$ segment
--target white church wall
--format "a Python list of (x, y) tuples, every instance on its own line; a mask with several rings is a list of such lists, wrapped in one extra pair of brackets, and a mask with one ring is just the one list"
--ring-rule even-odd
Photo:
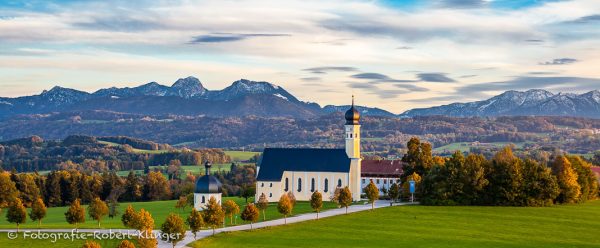
[[(298, 201), (308, 201), (314, 191), (318, 191), (321, 192), (324, 201), (328, 201), (340, 182), (341, 187), (349, 186), (349, 173), (323, 172), (285, 171), (280, 182), (258, 181), (257, 186), (255, 201), (257, 201), (261, 194), (265, 193), (270, 202), (277, 202), (283, 193), (292, 192)], [(312, 183), (313, 178), (315, 181), (314, 190), (313, 192)], [(325, 179), (327, 179), (327, 191), (325, 191)], [(286, 189), (286, 178), (287, 180), (287, 192)], [(300, 178), (300, 188), (298, 183)], [(271, 188), (271, 182), (273, 186)]]
[(203, 210), (203, 209), (206, 205), (211, 197), (214, 197), (217, 201), (218, 204), (221, 204), (222, 196), (222, 194), (220, 193), (205, 194), (199, 193), (194, 193), (194, 208), (199, 211)]
[(383, 195), (382, 188), (389, 189), (394, 182), (400, 184), (400, 180), (399, 178), (387, 177), (362, 177), (361, 180), (361, 192), (364, 193), (364, 188), (369, 184), (372, 179), (374, 183), (380, 191), (380, 195)]

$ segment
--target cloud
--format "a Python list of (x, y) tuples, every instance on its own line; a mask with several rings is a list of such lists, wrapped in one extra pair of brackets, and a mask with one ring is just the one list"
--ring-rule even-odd
[(558, 72), (542, 71), (536, 71), (532, 72), (528, 72), (527, 74), (532, 75), (554, 75), (559, 74)]
[(488, 1), (480, 0), (440, 0), (438, 4), (440, 7), (451, 8), (479, 8), (484, 7), (488, 5)]
[(560, 58), (558, 59), (554, 59), (551, 61), (541, 62), (538, 64), (543, 65), (560, 65), (571, 64), (576, 62), (579, 60), (572, 58)]
[(305, 78), (300, 78), (300, 80), (307, 82), (314, 82), (321, 81), (321, 78), (319, 77), (303, 77)]
[(425, 92), (429, 91), (429, 89), (422, 87), (410, 84), (394, 84), (395, 87), (404, 89), (409, 90), (413, 92)]
[(446, 76), (446, 73), (421, 73), (417, 74), (417, 76), (420, 80), (428, 82), (456, 82), (455, 80), (450, 78)]
[(491, 82), (473, 84), (460, 87), (456, 90), (456, 93), (462, 95), (478, 94), (482, 92), (497, 91), (518, 90), (541, 89), (551, 89), (553, 90), (570, 92), (577, 91), (585, 91), (598, 89), (600, 83), (600, 79), (596, 78), (574, 77), (543, 77), (521, 76), (507, 81)]
[(378, 73), (359, 73), (361, 74), (357, 74), (350, 76), (353, 78), (360, 79), (364, 79), (381, 80), (391, 80), (391, 78), (386, 75)]
[(358, 71), (358, 69), (354, 67), (342, 66), (323, 66), (321, 67), (317, 67), (307, 68), (303, 69), (303, 71), (307, 71), (312, 73), (315, 74), (325, 74), (328, 72), (334, 71), (343, 72), (351, 72)]
[(413, 47), (405, 46), (399, 46), (401, 47), (397, 47), (396, 49), (403, 50), (409, 50), (413, 49)]
[(585, 24), (595, 22), (600, 22), (600, 14), (596, 14), (594, 15), (590, 15), (581, 17), (574, 20), (566, 21), (562, 23), (564, 24)]
[(465, 75), (458, 77), (461, 78), (470, 78), (478, 76), (478, 75), (471, 74), (469, 75)]
[(75, 22), (71, 24), (76, 27), (80, 27), (86, 29), (107, 31), (128, 32), (141, 32), (163, 28), (165, 28), (161, 23), (154, 20), (146, 20), (133, 18), (125, 16), (107, 16), (103, 17), (94, 18), (89, 21)]
[(280, 34), (258, 33), (247, 34), (225, 33), (211, 33), (213, 34), (194, 36), (189, 43), (193, 44), (198, 43), (212, 43), (231, 42), (238, 41), (253, 37), (271, 37), (292, 36), (289, 34)]

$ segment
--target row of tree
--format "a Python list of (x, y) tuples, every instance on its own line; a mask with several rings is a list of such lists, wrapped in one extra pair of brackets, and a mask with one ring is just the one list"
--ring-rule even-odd
[(556, 154), (548, 164), (528, 158), (521, 158), (514, 155), (510, 147), (506, 147), (496, 153), (490, 160), (481, 155), (472, 153), (465, 155), (457, 150), (450, 158), (432, 157), (431, 152), (431, 146), (427, 143), (421, 143), (416, 137), (408, 141), (408, 151), (402, 159), (407, 163), (403, 172), (403, 188), (406, 190), (408, 181), (413, 180), (417, 183), (417, 195), (423, 204), (436, 205), (493, 205), (516, 206), (546, 206), (558, 203), (575, 203), (597, 198), (599, 194), (598, 180), (591, 170), (591, 164), (578, 156)]

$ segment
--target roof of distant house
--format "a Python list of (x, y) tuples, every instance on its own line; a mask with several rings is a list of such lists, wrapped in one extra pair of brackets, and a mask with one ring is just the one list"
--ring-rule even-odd
[(383, 176), (400, 177), (403, 171), (402, 168), (404, 163), (400, 160), (363, 160), (361, 164), (361, 176)]

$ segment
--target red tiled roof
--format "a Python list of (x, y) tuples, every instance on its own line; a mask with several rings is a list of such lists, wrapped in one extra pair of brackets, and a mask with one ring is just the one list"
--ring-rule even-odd
[(402, 173), (402, 169), (403, 163), (401, 160), (362, 160), (361, 165), (361, 172), (362, 176), (395, 176), (399, 177)]

